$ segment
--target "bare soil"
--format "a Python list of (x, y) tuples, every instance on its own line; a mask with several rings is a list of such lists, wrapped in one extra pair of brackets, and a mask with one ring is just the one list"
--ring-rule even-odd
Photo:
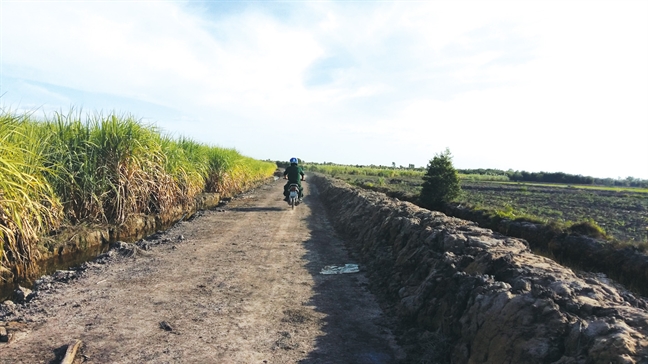
[(91, 263), (77, 278), (38, 293), (37, 297), (20, 309), (21, 321), (10, 323), (16, 332), (13, 342), (0, 344), (0, 363), (54, 363), (59, 361), (68, 344), (80, 339), (84, 342), (75, 362), (94, 363), (395, 363), (405, 358), (390, 330), (392, 326), (367, 288), (368, 282), (363, 272), (351, 274), (323, 275), (319, 273), (325, 265), (355, 263), (329, 224), (314, 187), (305, 184), (306, 200), (292, 211), (282, 199), (283, 180), (279, 180), (233, 199), (225, 207), (203, 212), (190, 221), (180, 223), (155, 239), (147, 250), (137, 250), (133, 256), (119, 256), (105, 264)]

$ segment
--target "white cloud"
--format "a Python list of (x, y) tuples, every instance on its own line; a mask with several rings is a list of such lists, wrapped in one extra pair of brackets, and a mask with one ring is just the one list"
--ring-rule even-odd
[[(10, 3), (4, 7), (9, 19), (3, 23), (3, 63), (17, 71), (16, 76), (92, 92), (105, 92), (133, 97), (141, 100), (180, 107), (213, 104), (241, 106), (243, 98), (259, 107), (303, 101), (301, 82), (301, 73), (321, 52), (307, 33), (287, 28), (260, 14), (243, 14), (222, 24), (217, 31), (224, 32), (224, 39), (215, 39), (204, 26), (204, 20), (184, 11), (172, 3), (110, 3), (76, 3), (73, 7), (63, 6), (59, 3)], [(39, 27), (25, 26), (25, 18)]]
[[(108, 94), (154, 104), (178, 111), (159, 122), (171, 131), (209, 142), (233, 146), (257, 158), (276, 158), (293, 154), (289, 146), (278, 145), (286, 125), (299, 125), (300, 138), (292, 147), (302, 150), (306, 159), (349, 163), (422, 164), (449, 145), (457, 162), (476, 167), (539, 169), (606, 176), (633, 175), (648, 178), (648, 147), (641, 137), (648, 134), (648, 27), (645, 20), (648, 2), (555, 2), (441, 1), (417, 3), (379, 2), (368, 3), (312, 2), (257, 6), (250, 4), (219, 13), (219, 3), (204, 3), (208, 11), (175, 2), (3, 2), (2, 29), (2, 77), (38, 87), (3, 87), (4, 101), (21, 99), (25, 105), (49, 103), (65, 108), (80, 98), (60, 92), (66, 88), (95, 95)], [(266, 9), (281, 5), (287, 13), (280, 16)], [(146, 109), (127, 111), (160, 114)]]

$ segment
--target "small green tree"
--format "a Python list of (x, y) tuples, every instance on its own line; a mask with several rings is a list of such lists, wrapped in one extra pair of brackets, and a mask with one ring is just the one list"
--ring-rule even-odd
[(422, 188), (419, 199), (422, 206), (431, 209), (442, 209), (444, 205), (458, 197), (461, 191), (458, 173), (453, 166), (450, 150), (447, 147), (444, 152), (438, 154), (429, 162), (426, 173), (423, 177), (424, 182)]

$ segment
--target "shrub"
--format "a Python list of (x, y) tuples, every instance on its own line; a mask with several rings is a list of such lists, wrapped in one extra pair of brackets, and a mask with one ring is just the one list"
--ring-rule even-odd
[(434, 209), (441, 209), (447, 203), (455, 199), (459, 196), (461, 191), (458, 172), (453, 166), (452, 161), (452, 156), (448, 148), (443, 152), (437, 155), (429, 162), (426, 173), (423, 177), (423, 183), (420, 195), (420, 202), (424, 207)]

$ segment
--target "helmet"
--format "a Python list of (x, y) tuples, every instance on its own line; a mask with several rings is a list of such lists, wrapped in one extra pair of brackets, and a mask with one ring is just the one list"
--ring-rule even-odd
[(294, 164), (298, 163), (298, 161), (296, 157), (295, 159), (294, 157), (290, 159), (290, 163), (293, 164), (291, 163), (296, 163)]

